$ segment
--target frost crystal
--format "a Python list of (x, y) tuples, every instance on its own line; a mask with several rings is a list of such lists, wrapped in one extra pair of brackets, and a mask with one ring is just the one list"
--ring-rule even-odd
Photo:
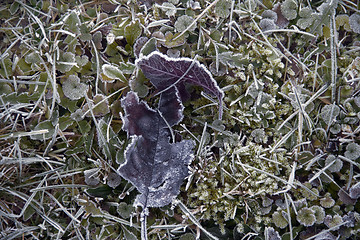
[(67, 80), (63, 83), (62, 88), (65, 96), (72, 100), (77, 100), (83, 97), (86, 93), (88, 89), (88, 85), (84, 84), (85, 83), (80, 83), (80, 78), (75, 75), (70, 75)]

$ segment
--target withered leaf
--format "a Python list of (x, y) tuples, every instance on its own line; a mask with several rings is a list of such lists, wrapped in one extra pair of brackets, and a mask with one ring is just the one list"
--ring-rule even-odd
[(192, 162), (193, 155), (194, 141), (190, 140), (183, 140), (180, 142), (170, 143), (170, 134), (169, 127), (173, 126), (181, 121), (183, 116), (182, 112), (183, 108), (176, 89), (172, 88), (167, 92), (162, 94), (160, 98), (159, 106), (157, 110), (151, 109), (144, 101), (140, 101), (135, 92), (129, 92), (126, 97), (122, 99), (121, 103), (125, 113), (122, 118), (124, 123), (123, 128), (132, 139), (125, 153), (125, 163), (120, 166), (118, 170), (121, 176), (133, 184), (137, 188), (140, 193), (137, 197), (134, 204), (136, 206), (142, 206), (144, 209), (148, 207), (161, 207), (170, 203), (178, 195), (180, 187), (185, 177), (188, 177), (188, 165)]
[(175, 86), (177, 88), (184, 83), (188, 83), (202, 87), (208, 93), (216, 97), (219, 102), (219, 117), (222, 118), (222, 107), (223, 91), (219, 87), (209, 71), (207, 70), (205, 66), (201, 64), (196, 60), (188, 58), (171, 58), (159, 52), (155, 51), (148, 55), (140, 57), (136, 62), (137, 65), (156, 88), (160, 90), (166, 90), (171, 87)]

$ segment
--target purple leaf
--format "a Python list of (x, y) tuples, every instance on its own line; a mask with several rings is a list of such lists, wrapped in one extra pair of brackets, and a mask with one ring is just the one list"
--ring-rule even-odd
[(139, 101), (137, 94), (133, 92), (129, 92), (126, 97), (122, 99), (121, 103), (126, 115), (122, 116), (124, 124), (123, 128), (132, 139), (125, 153), (125, 163), (120, 166), (118, 170), (121, 176), (132, 183), (137, 188), (140, 193), (137, 197), (134, 204), (136, 206), (142, 206), (144, 209), (148, 207), (161, 207), (170, 203), (178, 195), (180, 187), (185, 177), (188, 177), (188, 167), (193, 158), (194, 141), (190, 140), (185, 140), (175, 143), (169, 143), (170, 135), (169, 126), (179, 123), (182, 118), (182, 111), (183, 107), (179, 99), (176, 89), (172, 88), (169, 92), (161, 95), (158, 112), (152, 109), (143, 101)]
[(144, 74), (156, 88), (162, 91), (174, 86), (179, 87), (179, 84), (188, 83), (203, 87), (206, 92), (218, 98), (219, 104), (219, 117), (222, 118), (222, 105), (223, 93), (209, 71), (205, 67), (197, 61), (189, 58), (171, 58), (159, 52), (155, 51), (148, 55), (142, 57), (136, 61), (136, 65), (141, 69)]

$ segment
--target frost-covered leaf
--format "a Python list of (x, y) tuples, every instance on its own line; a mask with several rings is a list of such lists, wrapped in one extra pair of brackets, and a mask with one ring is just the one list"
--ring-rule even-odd
[(138, 72), (137, 76), (136, 78), (132, 78), (129, 83), (132, 91), (136, 92), (137, 93), (139, 97), (144, 97), (148, 94), (149, 90), (148, 85), (147, 87), (145, 83), (148, 81), (142, 72)]
[(165, 37), (165, 42), (161, 43), (165, 46), (169, 48), (179, 47), (180, 46), (184, 45), (186, 40), (184, 35), (180, 35), (182, 36), (178, 37), (180, 34), (180, 33), (173, 34), (170, 32), (166, 32)]
[(315, 19), (313, 15), (313, 10), (309, 9), (311, 8), (305, 7), (307, 8), (302, 8), (299, 12), (299, 16), (301, 17), (297, 22), (298, 27), (302, 29), (306, 29), (308, 27), (313, 23)]
[(30, 138), (34, 140), (38, 140), (49, 139), (52, 137), (55, 132), (55, 129), (53, 125), (50, 120), (46, 120), (37, 124), (33, 130), (33, 131), (46, 130), (47, 130), (47, 133), (34, 135), (30, 135)]
[(165, 10), (165, 13), (168, 17), (175, 16), (175, 15), (177, 11), (176, 6), (175, 8), (174, 4), (168, 2), (164, 2), (161, 6), (161, 8), (164, 12)]
[(107, 77), (111, 79), (117, 79), (123, 81), (121, 82), (126, 82), (126, 79), (121, 70), (116, 66), (108, 64), (104, 64), (102, 67), (102, 71), (105, 75)]
[(357, 183), (350, 188), (349, 191), (350, 197), (354, 199), (358, 199), (360, 196), (360, 182)]
[(261, 20), (259, 24), (260, 28), (265, 32), (265, 31), (269, 31), (273, 30), (277, 28), (277, 25), (276, 25), (274, 20), (266, 18), (265, 18)]
[(219, 61), (225, 65), (227, 65), (230, 67), (235, 68), (235, 67), (239, 68), (243, 67), (243, 65), (248, 63), (248, 60), (244, 58), (242, 54), (238, 53), (230, 52), (223, 52), (218, 54)]
[(99, 184), (100, 180), (99, 175), (98, 177), (99, 170), (95, 168), (93, 169), (85, 170), (84, 173), (85, 178), (85, 182), (86, 184), (94, 186), (95, 185)]
[(80, 20), (78, 14), (74, 11), (72, 11), (66, 18), (64, 22), (65, 22), (65, 26), (67, 30), (69, 30), (74, 33), (79, 34), (80, 32), (80, 27), (79, 29), (80, 24)]
[(350, 158), (348, 159), (354, 160), (358, 159), (360, 156), (360, 145), (356, 144), (358, 143), (352, 142), (347, 145), (345, 153), (345, 157)]
[(63, 92), (65, 96), (72, 100), (77, 100), (83, 97), (86, 93), (88, 89), (88, 85), (85, 84), (80, 82), (80, 78), (75, 75), (70, 75), (63, 84), (62, 87)]
[(221, 0), (217, 2), (215, 6), (215, 14), (219, 17), (223, 18), (227, 18), (230, 14), (231, 4), (231, 0)]
[(283, 15), (287, 20), (291, 20), (296, 18), (297, 14), (297, 12), (298, 4), (296, 0), (284, 0), (286, 1), (282, 3), (281, 7), (281, 11)]
[(140, 68), (145, 75), (157, 89), (162, 90), (166, 89), (172, 86), (176, 86), (180, 91), (181, 84), (188, 83), (203, 87), (206, 92), (218, 98), (219, 102), (219, 116), (222, 117), (222, 105), (223, 93), (211, 75), (211, 73), (201, 64), (197, 61), (189, 58), (170, 58), (158, 52), (154, 52), (149, 55), (141, 58), (136, 61), (136, 65)]
[(333, 121), (340, 113), (340, 109), (337, 105), (333, 104), (331, 105), (327, 105), (322, 108), (320, 115), (321, 117), (327, 125), (330, 125)]
[(318, 13), (315, 14), (314, 12), (313, 16), (315, 17), (315, 21), (313, 23), (310, 27), (310, 32), (313, 33), (317, 32), (318, 33), (323, 34), (323, 26), (328, 26), (329, 28), (330, 22), (331, 11), (337, 7), (338, 1), (339, 0), (326, 0), (328, 1), (324, 2), (317, 8), (318, 12)]
[(77, 64), (75, 60), (75, 54), (71, 52), (65, 52), (60, 54), (59, 59), (57, 62), (57, 70), (58, 70), (63, 73), (65, 73), (69, 72), (72, 68), (74, 66)]
[[(194, 19), (190, 16), (186, 15), (183, 15), (179, 17), (175, 23), (175, 27), (176, 31), (181, 32), (185, 31), (185, 29), (186, 29), (193, 23)], [(193, 24), (190, 28), (189, 30), (190, 32), (195, 30), (196, 28), (196, 24)]]
[(141, 33), (142, 33), (142, 29), (140, 21), (138, 19), (134, 21), (133, 21), (126, 26), (124, 32), (125, 30), (125, 37), (127, 42), (132, 46), (135, 42), (138, 37), (140, 37)]
[(346, 14), (340, 14), (336, 16), (335, 20), (336, 26), (336, 30), (339, 30), (342, 25), (343, 27), (346, 31), (351, 31), (351, 28), (349, 22), (349, 16)]
[(36, 63), (40, 62), (41, 59), (39, 54), (36, 52), (32, 52), (26, 55), (25, 56), (25, 62), (29, 64)]
[(188, 176), (188, 165), (192, 162), (194, 142), (190, 140), (184, 140), (180, 142), (170, 143), (170, 133), (168, 127), (173, 125), (181, 121), (182, 115), (182, 105), (176, 92), (177, 90), (173, 88), (173, 94), (161, 95), (158, 111), (152, 109), (143, 101), (140, 102), (135, 92), (129, 92), (122, 102), (125, 113), (123, 117), (123, 129), (127, 131), (128, 135), (132, 140), (126, 150), (125, 154), (126, 162), (119, 167), (118, 171), (122, 177), (129, 181), (137, 188), (140, 193), (137, 197), (134, 204), (135, 206), (150, 207), (161, 207), (170, 203), (178, 195), (180, 187), (185, 177)]
[(356, 14), (352, 14), (349, 18), (349, 22), (350, 28), (351, 28), (353, 32), (360, 34), (360, 14), (354, 13)]
[(152, 52), (157, 50), (157, 41), (155, 37), (153, 37), (147, 41), (142, 47), (139, 52), (139, 55), (137, 57), (149, 55)]

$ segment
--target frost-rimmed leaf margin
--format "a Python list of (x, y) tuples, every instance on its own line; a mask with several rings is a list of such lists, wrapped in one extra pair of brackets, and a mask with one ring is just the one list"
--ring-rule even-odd
[[(203, 87), (206, 92), (218, 98), (219, 104), (219, 119), (222, 119), (223, 109), (223, 100), (224, 94), (217, 84), (216, 80), (212, 76), (209, 70), (197, 60), (184, 57), (176, 58), (172, 58), (157, 51), (155, 51), (146, 56), (141, 55), (135, 62), (136, 67), (138, 67), (156, 88), (163, 92), (174, 86), (178, 89), (181, 95), (184, 94), (180, 91), (183, 87), (182, 84), (186, 82)], [(176, 75), (176, 71), (178, 71)]]

